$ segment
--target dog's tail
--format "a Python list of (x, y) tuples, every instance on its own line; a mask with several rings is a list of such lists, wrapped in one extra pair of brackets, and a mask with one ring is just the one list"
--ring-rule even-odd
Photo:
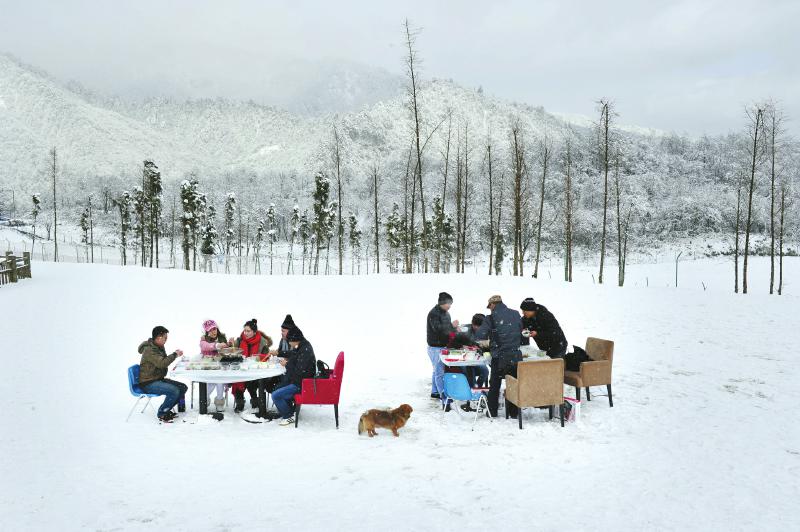
[(364, 419), (363, 415), (362, 415), (359, 420), (358, 429), (358, 434), (361, 435), (364, 431), (365, 430), (364, 425)]

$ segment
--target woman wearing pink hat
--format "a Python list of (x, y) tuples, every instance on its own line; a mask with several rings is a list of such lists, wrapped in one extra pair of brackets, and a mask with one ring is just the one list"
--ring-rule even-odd
[[(214, 320), (206, 320), (203, 324), (203, 328), (204, 334), (201, 336), (200, 345), (202, 356), (208, 357), (217, 355), (220, 348), (228, 347), (227, 340), (225, 334), (219, 331), (217, 324)], [(213, 402), (218, 412), (224, 409), (224, 390), (225, 384), (219, 383), (217, 384), (208, 384), (208, 392), (210, 396), (213, 389), (216, 389), (216, 397)]]

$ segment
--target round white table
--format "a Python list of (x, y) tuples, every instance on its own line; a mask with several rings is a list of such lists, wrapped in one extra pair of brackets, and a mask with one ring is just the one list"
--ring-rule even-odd
[(186, 362), (179, 362), (170, 371), (170, 377), (181, 377), (199, 383), (199, 414), (207, 414), (208, 403), (207, 384), (220, 384), (253, 381), (258, 379), (259, 389), (259, 411), (263, 417), (266, 413), (266, 396), (264, 383), (265, 379), (285, 374), (285, 368), (278, 364), (274, 366), (263, 368), (245, 368), (237, 370), (193, 370), (186, 369)]

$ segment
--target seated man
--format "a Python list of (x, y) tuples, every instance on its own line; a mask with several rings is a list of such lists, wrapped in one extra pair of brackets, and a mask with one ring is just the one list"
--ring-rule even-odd
[(558, 322), (552, 313), (544, 306), (535, 302), (533, 298), (528, 297), (521, 303), (522, 317), (522, 330), (521, 345), (530, 345), (530, 338), (533, 338), (538, 348), (546, 352), (549, 358), (563, 358), (568, 346), (566, 338)]
[(281, 359), (281, 364), (285, 366), (286, 372), (282, 379), (280, 384), (272, 393), (273, 401), (282, 417), (281, 426), (288, 426), (294, 423), (294, 407), (293, 396), (301, 391), (302, 379), (315, 377), (316, 371), (316, 358), (311, 344), (305, 339), (301, 330), (293, 325), (287, 335), (287, 340), (291, 349), (291, 356), (287, 359)]
[[(466, 373), (470, 385), (479, 388), (484, 387), (488, 384), (489, 374), (489, 368), (484, 364), (474, 366), (466, 366)], [(477, 346), (478, 344), (475, 335), (485, 319), (485, 315), (481, 313), (476, 313), (472, 318), (470, 327), (466, 333), (460, 333), (466, 335), (468, 341), (463, 344), (468, 345)], [(481, 348), (478, 350), (482, 353), (486, 350)]]
[(152, 331), (151, 338), (141, 343), (137, 351), (141, 354), (139, 383), (140, 389), (145, 393), (157, 395), (164, 395), (165, 399), (157, 412), (158, 419), (163, 422), (170, 423), (177, 415), (171, 410), (177, 403), (180, 412), (185, 412), (185, 394), (188, 388), (185, 384), (165, 378), (170, 364), (178, 357), (183, 355), (183, 351), (179, 349), (170, 355), (166, 355), (165, 345), (169, 332), (164, 326), (156, 326)]

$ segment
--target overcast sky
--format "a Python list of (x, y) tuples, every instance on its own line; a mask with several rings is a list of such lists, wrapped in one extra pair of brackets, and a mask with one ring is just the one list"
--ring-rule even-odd
[(200, 78), (212, 75), (217, 64), (246, 56), (281, 69), (289, 62), (344, 60), (380, 67), (395, 73), (403, 73), (402, 22), (405, 16), (422, 29), (417, 45), (424, 61), (422, 77), (451, 78), (468, 87), (482, 86), (489, 94), (546, 107), (548, 111), (594, 115), (594, 101), (603, 96), (616, 100), (621, 122), (693, 134), (722, 133), (743, 127), (743, 105), (754, 100), (772, 97), (784, 104), (792, 131), (800, 134), (800, 68), (799, 0), (738, 1), (734, 0), (517, 1), (402, 2), (358, 1), (278, 2), (214, 1), (73, 1), (53, 2), (0, 0), (0, 49), (63, 79), (76, 79), (91, 88), (122, 92), (151, 64), (192, 71)]

